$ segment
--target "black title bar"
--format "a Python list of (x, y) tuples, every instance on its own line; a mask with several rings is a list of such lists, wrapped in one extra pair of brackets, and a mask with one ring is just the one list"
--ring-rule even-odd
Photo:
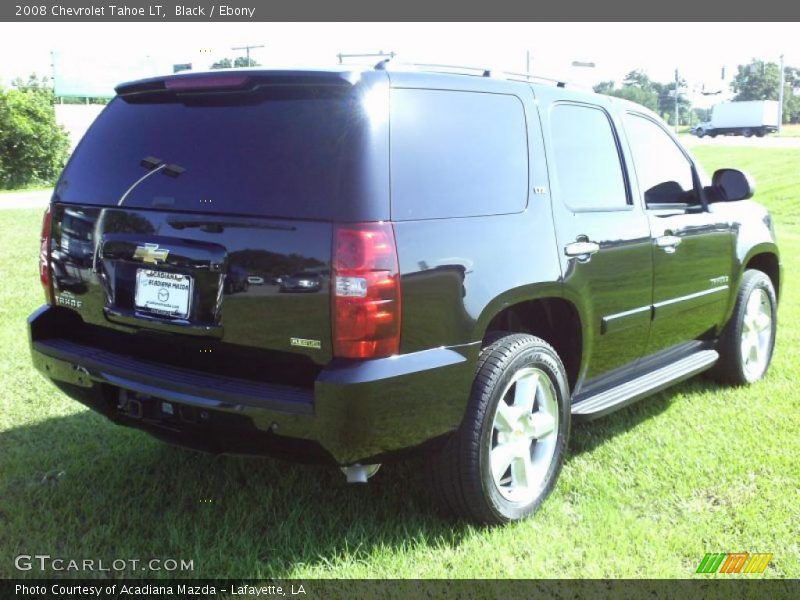
[[(229, 0), (221, 2), (205, 0), (188, 0), (181, 2), (166, 0), (12, 0), (0, 2), (0, 21), (21, 22), (158, 22), (162, 21), (183, 22), (356, 21), (679, 21), (787, 21), (800, 20), (800, 3), (783, 0), (760, 0), (756, 2), (734, 2), (719, 0), (675, 0), (660, 3), (637, 0), (569, 0), (556, 2), (549, 0), (400, 0)], [(654, 41), (668, 51), (670, 45), (680, 43), (680, 38), (665, 29), (664, 39)]]
[(608, 600), (648, 598), (670, 600), (729, 600), (733, 598), (769, 598), (773, 600), (795, 600), (800, 592), (799, 580), (766, 580), (733, 576), (727, 579), (714, 579), (699, 576), (689, 580), (378, 580), (263, 580), (210, 579), (190, 580), (129, 579), (16, 579), (0, 580), (0, 595), (3, 599), (70, 600), (98, 599), (133, 600), (149, 599), (194, 600), (201, 598), (253, 598), (289, 600), (331, 600), (361, 598), (383, 598), (399, 600), (409, 598), (485, 599), (507, 600), (548, 598)]

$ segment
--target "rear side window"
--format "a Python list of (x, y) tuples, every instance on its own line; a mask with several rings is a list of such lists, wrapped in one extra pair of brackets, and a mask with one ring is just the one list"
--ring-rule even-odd
[[(361, 96), (349, 86), (266, 86), (258, 91), (234, 94), (152, 95), (142, 98), (116, 98), (96, 120), (65, 170), (57, 192), (63, 202), (111, 206), (124, 197), (124, 207), (322, 219), (366, 218), (375, 215), (353, 214), (353, 207), (365, 201), (383, 204), (378, 218), (388, 217), (388, 127), (373, 126)], [(369, 193), (367, 180), (382, 176), (384, 193), (380, 199)], [(152, 158), (179, 169), (168, 168), (139, 181), (161, 163), (144, 160)], [(375, 143), (375, 136), (386, 136), (387, 142)]]
[(391, 175), (392, 219), (405, 220), (477, 216), (521, 212), (527, 204), (528, 172), (528, 151), (525, 115), (522, 103), (517, 97), (509, 95), (455, 91), (412, 89), (393, 89), (391, 93)]
[(552, 107), (550, 117), (556, 182), (563, 202), (572, 210), (613, 210), (630, 206), (617, 143), (610, 119), (602, 109), (584, 105), (570, 104), (557, 104)]

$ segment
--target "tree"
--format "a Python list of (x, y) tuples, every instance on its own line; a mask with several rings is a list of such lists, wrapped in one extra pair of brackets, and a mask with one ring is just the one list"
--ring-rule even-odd
[(701, 122), (710, 121), (711, 110), (707, 108), (694, 108), (693, 111), (696, 119)]
[[(651, 80), (645, 72), (640, 70), (635, 70), (628, 73), (623, 80), (622, 87), (616, 87), (615, 81), (603, 81), (594, 87), (595, 92), (622, 98), (638, 103), (652, 110), (670, 122), (673, 118), (675, 105), (674, 92), (675, 82), (664, 84)], [(680, 117), (683, 122), (688, 122), (690, 117), (691, 104), (686, 96), (679, 96), (678, 104)], [(679, 84), (681, 88), (685, 86), (685, 81), (681, 80)]]
[(653, 90), (652, 85), (648, 77), (641, 71), (632, 71), (627, 75), (623, 81), (623, 86), (618, 89), (614, 81), (608, 81), (602, 82), (593, 88), (595, 92), (625, 99), (638, 103), (652, 110), (657, 110), (658, 106), (658, 96)]
[(51, 90), (50, 79), (45, 76), (40, 77), (34, 73), (29, 76), (27, 80), (18, 77), (11, 82), (11, 85), (15, 88), (22, 90), (39, 90), (44, 91)]
[(785, 74), (785, 83), (795, 90), (800, 89), (800, 68), (796, 68), (788, 66), (786, 66), (784, 70)]
[(623, 86), (628, 87), (637, 87), (646, 90), (651, 90), (653, 87), (653, 83), (643, 70), (635, 70), (628, 73), (623, 81)]
[(233, 64), (232, 60), (228, 58), (224, 58), (212, 64), (210, 68), (213, 69), (225, 69), (232, 68)]
[(596, 93), (608, 95), (612, 95), (612, 93), (615, 89), (615, 81), (603, 81), (593, 87), (593, 89)]
[(800, 95), (790, 94), (786, 97), (785, 97), (783, 119), (784, 123), (800, 123)]
[(251, 58), (245, 57), (239, 57), (235, 58), (234, 65), (236, 67), (249, 67), (262, 66), (258, 62)]
[[(778, 64), (757, 59), (753, 59), (748, 65), (738, 65), (737, 73), (731, 83), (732, 91), (736, 94), (734, 101), (763, 100), (778, 100), (780, 83), (780, 68)], [(784, 67), (784, 90), (783, 123), (795, 123), (800, 122), (800, 97), (796, 94), (800, 93), (800, 69), (788, 66)]]
[(250, 57), (248, 65), (248, 58), (244, 56), (241, 56), (234, 59), (224, 58), (212, 64), (211, 69), (223, 69), (253, 66), (260, 66), (260, 63)]
[(736, 74), (731, 82), (731, 89), (736, 95), (733, 100), (738, 101), (767, 100), (777, 100), (780, 81), (780, 70), (778, 65), (772, 61), (768, 63), (758, 59), (754, 59), (747, 65), (738, 65)]
[(7, 90), (0, 88), (0, 188), (14, 188), (34, 184), (49, 184), (53, 182), (65, 164), (69, 147), (68, 135), (55, 121), (54, 96), (46, 78), (39, 78), (34, 75), (26, 81), (18, 80), (14, 82), (15, 88)]

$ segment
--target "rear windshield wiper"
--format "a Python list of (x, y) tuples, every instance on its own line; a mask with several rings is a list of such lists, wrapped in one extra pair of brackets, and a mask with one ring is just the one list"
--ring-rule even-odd
[(141, 166), (149, 171), (132, 184), (119, 199), (116, 206), (121, 206), (129, 195), (137, 186), (157, 172), (162, 172), (166, 175), (176, 178), (185, 171), (185, 168), (175, 164), (168, 164), (156, 157), (148, 156), (140, 161)]

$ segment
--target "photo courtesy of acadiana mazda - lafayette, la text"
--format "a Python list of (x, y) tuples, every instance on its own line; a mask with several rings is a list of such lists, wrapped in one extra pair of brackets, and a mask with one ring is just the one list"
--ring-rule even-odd
[(655, 114), (637, 104), (515, 74), (381, 62), (373, 66), (304, 70), (250, 69), (179, 74), (124, 83), (88, 131), (61, 174), (42, 224), (40, 268), (46, 303), (28, 318), (34, 366), (68, 395), (123, 426), (136, 427), (171, 443), (208, 451), (267, 455), (340, 467), (350, 482), (366, 482), (382, 463), (424, 455), (432, 492), (452, 514), (475, 522), (499, 524), (532, 514), (553, 489), (565, 458), (572, 420), (600, 417), (704, 371), (729, 384), (753, 384), (767, 373), (775, 341), (781, 267), (770, 214), (752, 198), (755, 183), (733, 167), (708, 175)]

